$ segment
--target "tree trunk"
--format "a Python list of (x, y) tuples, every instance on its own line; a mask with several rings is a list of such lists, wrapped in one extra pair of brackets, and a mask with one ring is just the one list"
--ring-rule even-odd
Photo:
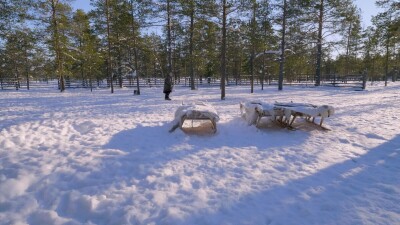
[(222, 18), (222, 33), (221, 60), (221, 100), (225, 100), (225, 89), (226, 69), (226, 32), (227, 8), (227, 4), (226, 0), (222, 0), (223, 4), (222, 5), (223, 9)]
[(346, 53), (346, 66), (345, 70), (346, 70), (345, 74), (348, 75), (349, 73), (349, 65), (350, 49), (350, 41), (351, 31), (352, 25), (350, 24), (348, 32), (347, 44)]
[(317, 50), (317, 63), (316, 65), (315, 86), (320, 86), (321, 76), (321, 70), (322, 52), (322, 32), (323, 26), (324, 0), (320, 0), (319, 16), (318, 27), (318, 31)]
[(16, 63), (14, 63), (15, 73), (15, 84), (16, 90), (19, 90), (20, 86), (19, 79), (19, 73)]
[(0, 73), (0, 82), (1, 90), (3, 90), (3, 80), (2, 73)]
[(194, 73), (194, 68), (193, 51), (193, 44), (194, 26), (194, 5), (195, 4), (191, 5), (190, 20), (190, 33), (189, 48), (190, 66), (190, 75), (191, 81), (190, 86), (191, 84), (191, 90), (195, 90)]
[(137, 90), (136, 94), (139, 95), (140, 95), (139, 75), (138, 57), (138, 52), (137, 41), (135, 24), (133, 4), (133, 0), (131, 0), (131, 15), (132, 19), (131, 23), (132, 29), (132, 34), (134, 46), (134, 53), (135, 61), (134, 61), (136, 73), (136, 80)]
[(254, 37), (256, 34), (256, 2), (257, 1), (253, 0), (253, 7), (252, 24), (252, 28), (251, 40), (252, 38), (251, 57), (250, 61), (251, 67), (251, 93), (255, 92), (254, 91), (254, 69), (255, 51), (255, 37)]
[(287, 5), (286, 0), (284, 0), (283, 12), (282, 29), (281, 49), (280, 61), (279, 72), (278, 86), (278, 90), (282, 90), (283, 88), (283, 81), (284, 71), (285, 53), (285, 44), (286, 26), (286, 21)]
[(52, 16), (53, 30), (54, 34), (53, 35), (54, 41), (54, 45), (56, 56), (56, 70), (58, 74), (59, 78), (59, 87), (62, 93), (65, 89), (65, 85), (63, 73), (63, 68), (62, 64), (63, 64), (62, 60), (60, 43), (59, 40), (59, 36), (58, 25), (56, 15), (56, 6), (58, 2), (59, 1), (52, 0), (51, 2)]
[(27, 89), (28, 90), (30, 89), (30, 85), (29, 72), (29, 67), (28, 62), (29, 64), (27, 48), (25, 45), (25, 68)]
[(262, 65), (262, 70), (261, 85), (261, 90), (265, 89), (264, 88), (265, 74), (266, 70), (265, 72), (266, 67), (265, 58), (265, 51), (264, 49), (264, 54), (262, 60), (263, 58)]
[(386, 45), (386, 57), (385, 62), (386, 60), (385, 65), (385, 86), (387, 86), (388, 75), (389, 71), (389, 45), (390, 39), (389, 34), (387, 34)]
[(110, 83), (111, 93), (114, 93), (113, 80), (112, 66), (111, 59), (111, 50), (110, 33), (110, 24), (109, 7), (108, 0), (106, 0), (106, 14), (107, 32), (108, 52), (107, 63), (107, 74), (110, 80)]
[(172, 29), (171, 24), (171, 15), (170, 0), (167, 0), (167, 36), (168, 60), (168, 65), (167, 70), (168, 68), (168, 72), (167, 76), (171, 76), (172, 78), (172, 70), (173, 72), (172, 65), (172, 46), (171, 29)]

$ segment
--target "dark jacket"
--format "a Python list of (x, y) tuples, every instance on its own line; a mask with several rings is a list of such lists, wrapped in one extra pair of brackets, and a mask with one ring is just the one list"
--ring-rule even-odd
[(172, 92), (172, 80), (171, 76), (167, 75), (164, 81), (164, 88), (163, 93), (168, 93)]

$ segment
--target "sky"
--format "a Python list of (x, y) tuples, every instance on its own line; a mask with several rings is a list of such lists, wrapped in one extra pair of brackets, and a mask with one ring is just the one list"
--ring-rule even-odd
[(365, 28), (371, 25), (372, 25), (371, 20), (372, 16), (373, 16), (377, 14), (379, 10), (375, 5), (375, 0), (355, 0), (355, 4), (361, 9), (362, 13), (362, 26)]
[[(375, 5), (375, 0), (354, 0), (355, 4), (362, 10), (362, 20), (363, 18), (362, 26), (365, 28), (371, 25), (371, 18), (372, 16), (377, 14), (378, 10), (376, 6)], [(73, 7), (76, 9), (82, 9), (86, 11), (90, 10), (91, 6), (90, 5), (90, 1), (88, 0), (77, 0), (73, 2)]]

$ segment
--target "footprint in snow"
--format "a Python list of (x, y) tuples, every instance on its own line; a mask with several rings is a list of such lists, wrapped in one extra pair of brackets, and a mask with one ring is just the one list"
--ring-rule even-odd
[(84, 121), (86, 122), (79, 123), (75, 123), (73, 126), (75, 130), (82, 134), (86, 134), (92, 131), (93, 131), (96, 126), (97, 125), (90, 121)]
[(385, 140), (387, 139), (383, 137), (373, 133), (368, 133), (370, 134), (366, 134), (367, 139), (368, 138), (381, 140)]

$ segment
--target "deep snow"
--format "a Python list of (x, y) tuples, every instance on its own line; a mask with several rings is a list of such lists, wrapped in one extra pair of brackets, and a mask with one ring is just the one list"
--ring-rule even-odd
[[(221, 101), (219, 87), (203, 88), (195, 91), (177, 87), (171, 95), (172, 101), (163, 100), (162, 88), (143, 88), (140, 96), (134, 96), (131, 89), (117, 89), (113, 95), (107, 90), (68, 90), (65, 94), (53, 89), (41, 90), (0, 91), (0, 224), (230, 224), (305, 224), (400, 224), (400, 83), (389, 83), (388, 87), (376, 84), (363, 91), (341, 88), (321, 87), (315, 88), (286, 86), (280, 93), (274, 85), (262, 91), (257, 86), (254, 94), (250, 94), (249, 87), (228, 86), (226, 100)], [(332, 131), (325, 131), (298, 119), (294, 125), (298, 129), (294, 131), (283, 129), (267, 121), (261, 130), (249, 125), (240, 116), (239, 103), (251, 100), (312, 103), (318, 105), (327, 104), (335, 107), (335, 115), (323, 121)], [(188, 134), (179, 129), (172, 133), (168, 132), (179, 104), (205, 100), (219, 112), (218, 130), (216, 134)]]

